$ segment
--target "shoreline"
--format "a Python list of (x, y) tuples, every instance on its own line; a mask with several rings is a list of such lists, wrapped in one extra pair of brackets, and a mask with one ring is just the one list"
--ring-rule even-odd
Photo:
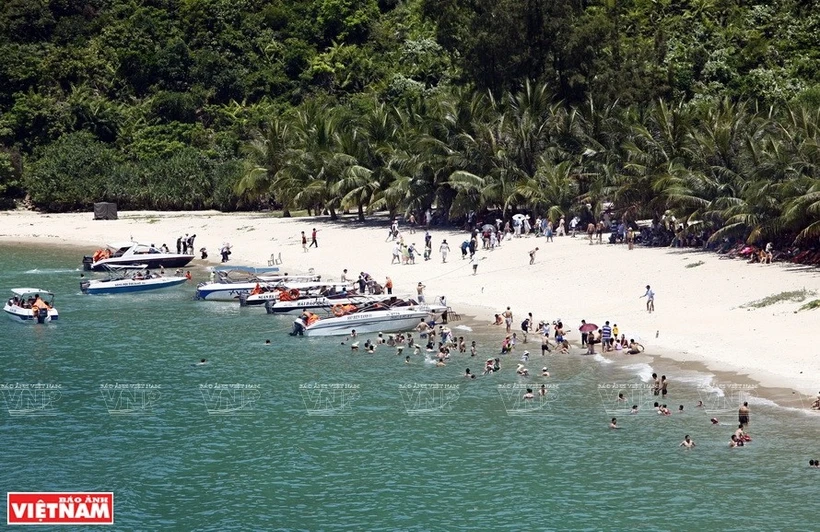
[[(644, 356), (660, 357), (659, 363), (700, 364), (712, 373), (734, 376), (733, 381), (752, 381), (770, 390), (793, 390), (813, 398), (820, 387), (820, 365), (806, 339), (817, 319), (817, 310), (797, 311), (802, 303), (786, 301), (761, 308), (743, 308), (745, 304), (788, 291), (803, 289), (820, 294), (820, 270), (789, 264), (747, 264), (742, 260), (723, 260), (716, 254), (697, 250), (637, 247), (631, 252), (623, 245), (589, 245), (586, 238), (556, 237), (553, 243), (532, 236), (503, 241), (501, 249), (477, 252), (478, 272), (473, 276), (470, 262), (461, 259), (459, 246), (466, 232), (432, 228), (433, 254), (430, 262), (419, 259), (415, 265), (390, 265), (392, 242), (385, 241), (390, 223), (383, 216), (363, 224), (348, 218), (333, 222), (326, 218), (276, 218), (267, 213), (176, 212), (126, 211), (116, 221), (94, 221), (92, 213), (42, 214), (26, 211), (4, 211), (0, 213), (0, 243), (84, 248), (77, 260), (108, 242), (131, 239), (172, 247), (178, 235), (198, 233), (195, 248), (207, 247), (209, 260), (194, 259), (192, 265), (208, 267), (219, 264), (218, 249), (224, 241), (234, 245), (230, 264), (265, 266), (271, 254), (282, 253), (282, 271), (297, 273), (312, 269), (329, 279), (338, 279), (344, 267), (354, 276), (365, 270), (382, 284), (388, 274), (393, 280), (398, 294), (412, 293), (417, 282), (424, 282), (428, 299), (444, 294), (457, 313), (490, 323), (492, 316), (509, 305), (514, 315), (512, 331), (520, 331), (520, 323), (528, 311), (533, 313), (534, 321), (562, 319), (571, 330), (569, 338), (577, 347), (580, 318), (602, 325), (604, 320), (620, 324), (621, 332), (638, 337), (648, 350)], [(640, 298), (647, 283), (656, 291), (656, 312), (648, 315)], [(302, 252), (299, 232), (309, 233), (316, 226), (320, 247)], [(407, 242), (423, 249), (424, 231), (402, 233)], [(437, 248), (446, 237), (451, 250), (447, 263), (442, 263)], [(535, 265), (528, 266), (528, 250), (539, 247)]]

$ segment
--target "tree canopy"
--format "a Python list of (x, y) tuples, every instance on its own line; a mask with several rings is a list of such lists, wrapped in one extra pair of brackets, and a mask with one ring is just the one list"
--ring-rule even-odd
[(820, 95), (820, 10), (816, 1), (782, 0), (756, 4), (740, 0), (570, 0), (7, 0), (0, 8), (0, 196), (5, 201), (28, 196), (39, 209), (57, 211), (87, 208), (92, 201), (115, 200), (124, 208), (248, 210), (268, 206), (326, 212), (355, 211), (363, 218), (377, 209), (396, 214), (434, 209), (443, 220), (458, 218), (471, 210), (530, 211), (553, 219), (590, 205), (595, 216), (606, 205), (624, 219), (653, 218), (671, 209), (679, 218), (709, 224), (720, 235), (805, 241), (820, 236), (820, 188), (818, 184)]

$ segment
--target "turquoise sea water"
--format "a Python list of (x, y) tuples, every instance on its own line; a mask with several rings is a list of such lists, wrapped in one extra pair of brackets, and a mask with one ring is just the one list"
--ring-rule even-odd
[[(516, 378), (517, 355), (502, 359), (502, 373), (472, 380), (462, 378), (465, 366), (480, 374), (483, 358), (495, 354), (498, 337), (473, 324), (479, 333), (455, 332), (479, 343), (479, 358), (456, 354), (446, 368), (437, 368), (414, 355), (409, 366), (391, 349), (354, 354), (337, 339), (289, 338), (289, 320), (229, 304), (192, 301), (193, 285), (150, 294), (87, 297), (79, 293), (78, 251), (0, 245), (0, 289), (31, 285), (55, 291), (61, 322), (44, 326), (0, 322), (0, 383), (5, 384), (0, 412), (0, 486), (5, 491), (114, 491), (116, 530), (357, 530), (680, 529), (814, 529), (814, 496), (820, 471), (807, 468), (809, 458), (820, 458), (816, 415), (781, 408), (752, 394), (752, 444), (738, 450), (727, 447), (737, 404), (731, 390), (722, 397), (697, 373), (671, 375), (669, 407), (685, 404), (685, 413), (662, 418), (649, 411), (653, 397), (642, 386), (652, 368), (645, 362), (607, 364), (599, 357), (533, 355), (527, 365), (534, 372), (548, 365), (553, 377)], [(523, 386), (538, 387), (551, 384), (546, 401), (522, 402)], [(614, 402), (620, 390), (644, 412), (632, 417)], [(51, 402), (32, 391), (20, 396), (19, 385), (51, 384)], [(677, 445), (689, 433), (699, 445), (688, 452)], [(695, 410), (697, 399), (706, 399), (710, 412)], [(617, 431), (607, 428), (613, 414), (623, 428)], [(710, 416), (718, 415), (724, 425), (710, 427)], [(191, 366), (202, 357), (210, 361), (206, 366)]]

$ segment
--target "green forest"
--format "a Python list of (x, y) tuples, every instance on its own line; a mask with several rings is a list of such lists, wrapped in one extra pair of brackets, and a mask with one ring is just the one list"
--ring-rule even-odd
[(0, 199), (6, 207), (21, 203), (49, 213), (89, 209), (94, 201), (114, 201), (123, 209), (191, 209), (308, 211), (313, 214), (357, 213), (361, 220), (381, 209), (395, 216), (432, 209), (441, 223), (457, 222), (471, 210), (507, 214), (524, 211), (555, 219), (586, 209), (596, 217), (606, 208), (622, 220), (658, 219), (667, 212), (715, 231), (714, 236), (815, 244), (820, 234), (820, 1), (788, 0), (406, 0), (5, 0), (0, 7)]

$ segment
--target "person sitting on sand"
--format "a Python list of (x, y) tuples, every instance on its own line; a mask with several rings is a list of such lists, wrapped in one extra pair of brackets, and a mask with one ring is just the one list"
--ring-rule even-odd
[(629, 343), (628, 349), (627, 353), (633, 355), (638, 354), (644, 351), (644, 346), (633, 339), (631, 339)]
[(501, 325), (503, 324), (503, 320), (500, 314), (495, 314), (494, 317), (494, 322), (491, 322), (490, 325)]

